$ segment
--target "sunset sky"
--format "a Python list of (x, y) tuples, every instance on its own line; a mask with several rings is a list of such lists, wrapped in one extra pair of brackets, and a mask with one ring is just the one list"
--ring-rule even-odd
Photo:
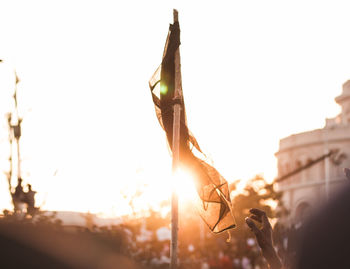
[[(0, 67), (0, 169), (5, 172), (9, 167), (7, 160), (9, 152), (5, 114), (11, 107), (15, 68), (21, 81), (18, 85), (19, 112), (24, 117), (21, 144), (23, 179), (38, 192), (38, 205), (45, 209), (102, 212), (108, 215), (128, 214), (127, 204), (122, 198), (145, 185), (146, 192), (140, 206), (150, 203), (155, 204), (168, 196), (171, 161), (164, 134), (156, 118), (148, 86), (148, 80), (160, 63), (169, 24), (172, 20), (172, 8), (178, 8), (181, 31), (181, 54), (183, 87), (189, 127), (205, 153), (211, 158), (215, 166), (229, 182), (238, 179), (245, 180), (257, 174), (263, 174), (269, 181), (277, 175), (275, 155), (280, 139), (291, 134), (323, 127), (325, 118), (335, 117), (341, 111), (333, 99), (341, 93), (343, 83), (350, 78), (350, 22), (348, 1), (263, 1), (259, 0), (243, 1), (65, 1), (10, 1), (0, 0)], [(0, 175), (0, 208), (10, 208), (10, 197), (5, 176)]]

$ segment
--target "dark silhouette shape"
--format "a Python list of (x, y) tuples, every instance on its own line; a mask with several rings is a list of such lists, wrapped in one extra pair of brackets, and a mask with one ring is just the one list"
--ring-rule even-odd
[(36, 191), (33, 191), (31, 185), (29, 184), (27, 184), (28, 190), (29, 191), (25, 193), (24, 202), (27, 203), (27, 213), (31, 215), (33, 215), (34, 214), (36, 210), (35, 205), (35, 199), (34, 197), (36, 193)]
[(15, 212), (19, 212), (18, 211), (22, 212), (23, 208), (20, 206), (23, 204), (27, 204), (27, 213), (31, 215), (32, 215), (36, 212), (37, 208), (35, 208), (35, 197), (36, 191), (32, 191), (32, 186), (29, 184), (27, 184), (28, 189), (27, 193), (23, 191), (22, 182), (22, 178), (18, 178), (18, 183), (15, 189), (15, 191), (12, 195), (14, 205), (15, 209)]
[(349, 242), (350, 234), (350, 219), (349, 215), (350, 209), (350, 185), (348, 185), (339, 193), (333, 195), (333, 199), (324, 207), (320, 210), (316, 216), (312, 218), (301, 228), (300, 239), (297, 245), (297, 255), (296, 268), (304, 269), (305, 268), (315, 268), (319, 269), (328, 268), (336, 268), (340, 269), (345, 268), (350, 268), (350, 258), (349, 260), (350, 246)]
[[(260, 247), (263, 255), (269, 264), (271, 269), (278, 269), (282, 268), (281, 262), (274, 248), (272, 234), (272, 228), (265, 212), (259, 209), (254, 208), (250, 210), (250, 217), (246, 218), (246, 222), (250, 229), (252, 230), (256, 237), (258, 244)], [(260, 230), (253, 221), (254, 220), (262, 224), (262, 228)]]
[(14, 206), (14, 208), (15, 212), (20, 211), (21, 211), (21, 205), (24, 201), (24, 196), (25, 196), (22, 185), (22, 179), (20, 178), (18, 178), (18, 183), (15, 189), (15, 191), (12, 195)]
[[(315, 268), (319, 269), (334, 268), (340, 269), (350, 268), (350, 258), (349, 260), (350, 246), (349, 242), (350, 234), (350, 219), (349, 215), (350, 209), (350, 183), (342, 189), (342, 191), (333, 195), (332, 199), (302, 226), (298, 231), (295, 231), (295, 243), (296, 259), (286, 266), (287, 268), (304, 269)], [(246, 223), (254, 233), (263, 255), (272, 269), (279, 269), (283, 267), (273, 246), (272, 235), (272, 229), (265, 212), (258, 209), (250, 209), (252, 215), (246, 219)], [(263, 223), (260, 230), (253, 221), (253, 220)]]
[(127, 269), (139, 269), (143, 268), (126, 256), (122, 254), (122, 248), (124, 245), (120, 242), (114, 241), (112, 242), (107, 239), (94, 234), (79, 232), (76, 233), (66, 232), (51, 225), (44, 224), (38, 225), (15, 221), (8, 221), (5, 219), (0, 219), (0, 246), (2, 259), (0, 263), (0, 268), (13, 269), (23, 268), (28, 269), (38, 269), (42, 268), (49, 269), (110, 269), (114, 268)]
[(15, 189), (14, 197), (15, 197), (19, 200), (23, 200), (24, 194), (23, 188), (22, 185), (22, 179), (20, 178), (18, 178), (18, 183)]

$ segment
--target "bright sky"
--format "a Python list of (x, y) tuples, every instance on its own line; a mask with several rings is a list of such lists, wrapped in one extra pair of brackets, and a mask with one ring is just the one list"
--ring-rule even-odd
[[(147, 184), (148, 201), (154, 201), (157, 194), (166, 198), (168, 188), (171, 163), (164, 134), (157, 121), (148, 86), (148, 80), (160, 63), (169, 24), (172, 20), (172, 7), (178, 8), (181, 31), (181, 53), (183, 86), (189, 126), (203, 149), (212, 159), (217, 169), (230, 181), (249, 178), (260, 172), (270, 179), (276, 175), (276, 164), (274, 154), (278, 149), (279, 139), (294, 133), (323, 127), (325, 117), (333, 117), (340, 111), (333, 98), (341, 93), (341, 85), (350, 78), (350, 25), (348, 1), (172, 1), (67, 1), (10, 1), (0, 0), (0, 59), (4, 60), (0, 68), (0, 112), (3, 116), (9, 108), (14, 84), (13, 70), (16, 69), (21, 81), (18, 86), (20, 113), (24, 118), (21, 146), (23, 178), (38, 191), (38, 201), (45, 209), (102, 212), (119, 215), (125, 213), (126, 203), (120, 198)], [(0, 167), (4, 172), (9, 166), (6, 160), (9, 152), (5, 117), (1, 116), (0, 143)], [(0, 208), (11, 206), (6, 179), (0, 176)]]

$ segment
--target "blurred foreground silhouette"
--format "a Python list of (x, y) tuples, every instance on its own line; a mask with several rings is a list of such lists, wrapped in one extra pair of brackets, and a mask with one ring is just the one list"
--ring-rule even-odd
[[(246, 222), (255, 236), (263, 255), (267, 261), (271, 269), (306, 269), (313, 268), (322, 269), (331, 268), (346, 269), (350, 268), (350, 262), (349, 258), (350, 246), (349, 242), (350, 234), (349, 228), (350, 222), (349, 214), (350, 208), (350, 186), (348, 182), (343, 190), (333, 197), (331, 201), (320, 209), (315, 215), (306, 220), (298, 230), (294, 232), (294, 250), (295, 254), (293, 258), (283, 262), (283, 267), (280, 256), (273, 241), (272, 228), (265, 212), (255, 208), (250, 210), (251, 216), (246, 218)], [(259, 228), (256, 223), (260, 223)]]
[(129, 268), (131, 269), (142, 268), (129, 258), (122, 254), (124, 250), (123, 237), (120, 235), (108, 236), (102, 233), (93, 233), (88, 230), (83, 230), (72, 232), (65, 231), (59, 222), (50, 222), (50, 219), (44, 218), (35, 223), (28, 219), (19, 221), (16, 216), (9, 215), (0, 220), (0, 246), (2, 259), (0, 267), (9, 269), (14, 268), (25, 268), (29, 269), (40, 268), (60, 269), (69, 268), (75, 269), (76, 268), (86, 269), (93, 268), (105, 269), (110, 268)]

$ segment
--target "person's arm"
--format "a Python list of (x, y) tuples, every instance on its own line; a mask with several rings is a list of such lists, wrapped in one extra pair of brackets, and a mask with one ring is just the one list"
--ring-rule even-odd
[[(265, 212), (258, 209), (254, 208), (250, 210), (251, 215), (245, 219), (246, 223), (253, 232), (255, 234), (258, 244), (260, 247), (263, 255), (267, 261), (271, 269), (281, 269), (282, 265), (280, 260), (275, 250), (273, 245), (272, 232), (272, 228)], [(261, 230), (257, 227), (253, 220), (257, 221), (263, 224)]]

